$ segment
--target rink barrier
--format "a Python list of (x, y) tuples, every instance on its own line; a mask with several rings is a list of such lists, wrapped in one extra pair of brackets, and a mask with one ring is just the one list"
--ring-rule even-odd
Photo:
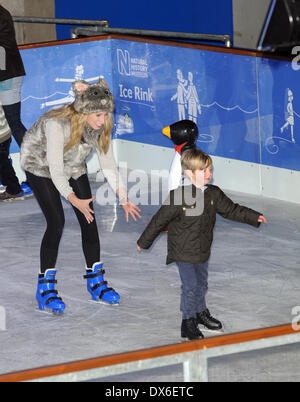
[(203, 34), (197, 33), (175, 32), (156, 30), (134, 29), (110, 27), (108, 20), (83, 20), (54, 18), (14, 16), (13, 18), (13, 22), (30, 23), (57, 24), (66, 25), (86, 25), (87, 27), (72, 28), (72, 38), (76, 38), (81, 35), (86, 36), (93, 36), (107, 34), (116, 34), (164, 38), (173, 39), (195, 40), (196, 41), (220, 42), (224, 43), (226, 47), (232, 47), (232, 38), (228, 35)]
[(296, 323), (247, 331), (226, 335), (222, 335), (195, 341), (186, 342), (124, 353), (111, 355), (33, 369), (6, 374), (0, 376), (0, 382), (80, 382), (94, 380), (105, 377), (183, 363), (184, 382), (208, 382), (208, 359), (214, 357), (220, 357), (231, 354), (246, 352), (281, 346), (300, 342), (300, 326)]
[[(82, 78), (93, 79), (101, 72), (111, 87), (116, 101), (115, 128), (112, 136), (116, 158), (118, 162), (128, 161), (131, 169), (142, 169), (145, 165), (153, 168), (153, 160), (164, 169), (169, 169), (173, 153), (172, 143), (161, 134), (161, 128), (179, 118), (176, 103), (170, 98), (175, 89), (177, 69), (181, 66), (185, 79), (188, 73), (194, 73), (194, 84), (199, 91), (203, 118), (198, 117), (199, 134), (198, 146), (214, 158), (215, 172), (215, 183), (226, 190), (274, 198), (285, 201), (300, 203), (300, 161), (298, 157), (300, 142), (297, 138), (297, 127), (300, 116), (297, 93), (299, 80), (291, 59), (261, 52), (191, 43), (110, 33), (105, 35), (19, 46), (27, 73), (22, 90), (22, 119), (25, 126), (30, 128), (44, 110), (56, 102), (68, 98), (72, 79), (75, 79), (75, 67), (83, 67)], [(280, 134), (281, 126), (285, 120), (286, 106), (285, 96), (289, 87), (295, 95), (293, 103), (295, 118), (295, 144), (291, 142), (289, 131)], [(26, 176), (20, 167), (18, 147), (14, 140), (11, 146), (13, 165), (21, 182)], [(89, 173), (96, 173), (100, 167), (97, 158), (91, 158), (88, 163)], [(143, 72), (145, 67), (145, 77), (135, 75)], [(237, 86), (237, 75), (243, 84)], [(203, 84), (202, 74), (207, 78)], [(49, 70), (48, 63), (54, 64)], [(168, 158), (163, 157), (167, 152)]]

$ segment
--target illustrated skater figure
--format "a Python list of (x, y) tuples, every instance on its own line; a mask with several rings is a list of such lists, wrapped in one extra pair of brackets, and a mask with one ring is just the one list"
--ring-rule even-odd
[(24, 193), (19, 185), (19, 181), (17, 177), (11, 162), (9, 155), (9, 151), (11, 140), (11, 131), (9, 127), (0, 100), (0, 176), (2, 180), (3, 185), (6, 186), (6, 190), (0, 194), (0, 201), (4, 200), (2, 201), (17, 199), (24, 199)]
[[(83, 79), (87, 82), (92, 82), (96, 81), (101, 77), (96, 77), (84, 78), (84, 66), (82, 65), (77, 65), (75, 69), (75, 77), (73, 78), (56, 78), (55, 81), (58, 82), (67, 82), (72, 83)], [(41, 109), (43, 109), (46, 107), (50, 107), (59, 106), (64, 104), (71, 103), (74, 101), (74, 95), (73, 91), (71, 86), (71, 88), (68, 93), (68, 95), (62, 98), (52, 101), (48, 101), (41, 104)]]
[(188, 75), (189, 85), (187, 90), (186, 99), (187, 103), (188, 101), (188, 108), (189, 120), (193, 121), (197, 124), (197, 115), (202, 113), (200, 104), (196, 88), (193, 82), (193, 76), (192, 72), (189, 72)]
[(187, 81), (183, 77), (182, 71), (179, 68), (177, 71), (178, 86), (177, 84), (177, 93), (172, 96), (171, 101), (173, 101), (177, 99), (178, 112), (179, 120), (181, 120), (185, 119), (185, 115), (186, 99), (185, 99), (187, 91), (185, 87), (187, 85)]
[(171, 191), (168, 198), (155, 215), (137, 242), (137, 250), (148, 249), (164, 227), (168, 225), (168, 246), (167, 265), (176, 261), (182, 283), (180, 308), (182, 313), (181, 336), (190, 340), (204, 338), (198, 327), (199, 323), (210, 330), (219, 330), (223, 327), (220, 321), (212, 317), (206, 305), (205, 298), (208, 286), (208, 262), (210, 255), (214, 228), (217, 213), (225, 218), (258, 227), (261, 222), (268, 223), (262, 214), (244, 206), (235, 203), (225, 195), (219, 187), (208, 184), (212, 178), (212, 161), (209, 155), (196, 148), (192, 148), (184, 153), (181, 160), (183, 172), (191, 181), (191, 186), (181, 186), (175, 190)]
[(107, 282), (103, 278), (104, 272), (100, 258), (100, 245), (97, 227), (93, 209), (91, 190), (87, 174), (86, 159), (94, 147), (97, 149), (102, 170), (112, 188), (116, 193), (125, 212), (127, 222), (130, 216), (135, 220), (140, 217), (139, 208), (128, 200), (126, 191), (119, 177), (111, 146), (112, 114), (114, 107), (114, 101), (107, 84), (104, 80), (100, 79), (97, 83), (90, 84), (81, 80), (73, 83), (75, 102), (51, 110), (42, 115), (29, 131), (25, 135), (21, 150), (21, 163), (28, 176), (31, 186), (47, 222), (47, 228), (41, 244), (40, 257), (40, 271), (36, 296), (40, 310), (47, 308), (60, 315), (65, 309), (65, 303), (58, 297), (55, 288), (56, 263), (59, 245), (64, 227), (64, 214), (60, 195), (69, 201), (73, 208), (81, 227), (83, 251), (86, 262), (86, 271), (87, 289), (91, 294), (92, 300), (113, 304), (119, 304), (119, 294), (107, 286)]
[(289, 88), (288, 91), (288, 95), (287, 112), (288, 116), (286, 120), (286, 123), (280, 128), (282, 134), (285, 128), (286, 129), (289, 125), (291, 129), (291, 139), (293, 143), (295, 143), (294, 134), (294, 114), (292, 100), (293, 102), (293, 94), (291, 90)]
[[(5, 115), (13, 136), (20, 148), (26, 131), (26, 129), (21, 120), (21, 90), (24, 76), (26, 74), (21, 56), (17, 45), (14, 26), (12, 17), (8, 10), (0, 5), (0, 45), (4, 52), (5, 65), (0, 67), (0, 99), (2, 103)], [(20, 185), (26, 196), (31, 196), (32, 192), (27, 180)], [(12, 198), (8, 192), (3, 195), (8, 199)]]

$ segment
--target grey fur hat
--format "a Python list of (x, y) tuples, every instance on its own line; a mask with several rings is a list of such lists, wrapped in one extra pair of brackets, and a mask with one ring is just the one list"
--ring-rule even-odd
[(113, 112), (114, 108), (114, 100), (113, 96), (110, 91), (107, 83), (104, 79), (100, 78), (98, 82), (90, 84), (84, 80), (80, 80), (73, 82), (72, 86), (75, 96), (75, 100), (73, 104), (75, 110), (79, 113), (88, 114), (95, 113), (100, 111), (104, 111)]

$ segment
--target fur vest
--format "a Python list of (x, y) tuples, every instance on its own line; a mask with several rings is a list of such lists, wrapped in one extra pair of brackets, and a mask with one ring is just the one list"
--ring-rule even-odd
[[(47, 140), (46, 136), (47, 124), (50, 120), (55, 123), (58, 130), (63, 133), (64, 141), (64, 146), (69, 142), (70, 136), (70, 119), (66, 118), (50, 118), (44, 113), (37, 121), (29, 131), (27, 131), (22, 142), (20, 159), (22, 168), (37, 176), (51, 178), (46, 154), (47, 146)], [(96, 131), (88, 126), (85, 126), (81, 141), (78, 145), (71, 147), (68, 151), (64, 152), (64, 174), (67, 179), (73, 178), (76, 179), (87, 172), (86, 159), (93, 149), (93, 148), (97, 148), (99, 136), (103, 130), (101, 129)]]

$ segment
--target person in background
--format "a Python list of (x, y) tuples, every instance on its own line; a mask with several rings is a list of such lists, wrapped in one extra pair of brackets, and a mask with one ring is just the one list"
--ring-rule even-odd
[(92, 203), (95, 197), (92, 197), (87, 171), (86, 159), (94, 148), (98, 151), (99, 161), (105, 177), (117, 195), (126, 215), (126, 219), (140, 217), (139, 208), (128, 200), (127, 193), (120, 177), (113, 154), (111, 144), (111, 133), (113, 125), (112, 114), (114, 107), (113, 97), (105, 80), (101, 79), (97, 83), (89, 84), (85, 81), (81, 80), (73, 82), (73, 90), (75, 94), (75, 102), (60, 107), (52, 109), (41, 116), (29, 131), (25, 135), (21, 148), (21, 164), (27, 174), (30, 185), (46, 219), (47, 227), (40, 247), (40, 270), (36, 298), (40, 310), (50, 309), (54, 314), (61, 314), (65, 308), (64, 302), (57, 296), (57, 292), (54, 288), (58, 250), (64, 226), (64, 213), (61, 199), (62, 195), (72, 206), (81, 227), (82, 245), (86, 263), (86, 271), (87, 289), (91, 296), (93, 301), (111, 304), (119, 304), (119, 294), (109, 287), (103, 277), (104, 272), (100, 258), (100, 241)]
[(0, 100), (0, 176), (2, 180), (3, 185), (6, 186), (6, 191), (0, 193), (0, 201), (4, 201), (8, 199), (7, 194), (9, 195), (9, 199), (24, 199), (24, 193), (20, 187), (19, 182), (9, 157), (9, 149), (11, 141), (11, 131), (6, 120), (2, 105)]
[[(20, 148), (24, 137), (26, 130), (21, 120), (21, 91), (23, 79), (25, 75), (25, 71), (23, 63), (17, 44), (14, 26), (11, 14), (4, 7), (0, 5), (0, 45), (4, 52), (2, 56), (5, 55), (5, 67), (4, 69), (0, 67), (0, 100), (2, 103), (7, 122), (11, 130), (12, 135)], [(27, 196), (33, 195), (27, 180), (21, 184), (21, 188)], [(10, 199), (10, 193), (8, 191), (5, 198)]]

